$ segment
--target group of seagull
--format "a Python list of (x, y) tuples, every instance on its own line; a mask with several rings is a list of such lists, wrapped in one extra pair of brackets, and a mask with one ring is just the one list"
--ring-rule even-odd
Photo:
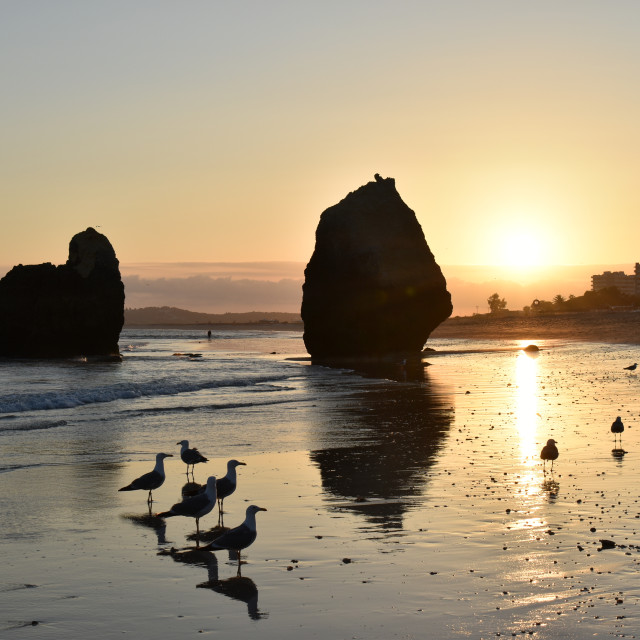
[[(543, 467), (546, 473), (546, 463), (549, 459), (551, 462), (551, 470), (553, 470), (553, 463), (559, 456), (559, 452), (554, 439), (549, 439), (546, 444), (542, 449), (540, 457), (543, 461)], [(624, 453), (622, 450), (621, 439), (621, 435), (624, 430), (624, 425), (620, 416), (617, 416), (610, 428), (611, 431), (614, 435), (614, 449), (613, 452)], [(636, 362), (634, 364), (623, 368), (624, 370), (635, 371), (638, 365)], [(621, 448), (615, 448), (617, 445)]]
[[(198, 547), (200, 538), (199, 520), (213, 510), (214, 506), (218, 503), (218, 525), (222, 523), (223, 505), (224, 499), (235, 491), (237, 484), (236, 467), (247, 464), (234, 459), (227, 461), (227, 474), (218, 480), (215, 476), (209, 476), (205, 486), (200, 488), (196, 494), (189, 495), (166, 511), (157, 513), (157, 517), (164, 518), (176, 516), (193, 517), (196, 522), (196, 538)], [(246, 517), (242, 524), (232, 529), (227, 530), (209, 544), (199, 548), (204, 551), (223, 550), (235, 551), (238, 559), (238, 573), (240, 569), (240, 552), (255, 541), (257, 533), (255, 514), (266, 509), (252, 504), (246, 510)], [(118, 491), (148, 490), (147, 502), (150, 508), (153, 501), (152, 491), (161, 487), (165, 480), (164, 460), (173, 454), (157, 453), (155, 468), (134, 480), (128, 485)], [(187, 466), (187, 476), (190, 466), (192, 475), (196, 464), (209, 461), (195, 447), (190, 449), (188, 440), (182, 440), (176, 444), (181, 445), (180, 456)]]

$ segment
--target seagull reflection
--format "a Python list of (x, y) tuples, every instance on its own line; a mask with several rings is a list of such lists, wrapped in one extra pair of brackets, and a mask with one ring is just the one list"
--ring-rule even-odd
[(547, 493), (550, 500), (555, 500), (558, 495), (560, 487), (558, 481), (551, 479), (544, 481), (541, 486), (542, 490)]
[(220, 525), (216, 525), (210, 529), (205, 531), (201, 531), (197, 537), (196, 533), (189, 534), (186, 536), (188, 540), (193, 541), (199, 540), (204, 543), (209, 543), (219, 537), (224, 533), (230, 530), (229, 528)]
[[(218, 580), (217, 563), (215, 559), (215, 555), (211, 554), (214, 559), (208, 566), (208, 580), (195, 586), (202, 588), (208, 589), (226, 596), (232, 599), (244, 602), (247, 606), (247, 612), (250, 618), (254, 620), (258, 620), (262, 618), (267, 618), (269, 614), (266, 612), (260, 612), (258, 605), (258, 589), (254, 582), (249, 578), (241, 576), (237, 576), (222, 580)], [(235, 552), (229, 552), (230, 557)]]
[[(189, 550), (182, 552), (171, 549), (171, 551), (163, 552), (162, 555), (170, 555), (175, 561), (207, 568), (207, 581), (197, 584), (196, 587), (210, 590), (246, 604), (248, 616), (253, 620), (257, 620), (268, 617), (269, 613), (260, 611), (258, 607), (258, 589), (254, 582), (249, 578), (237, 576), (222, 580), (219, 579), (218, 562), (215, 554), (201, 550)], [(230, 558), (233, 552), (229, 552)]]
[(151, 510), (146, 514), (123, 514), (121, 517), (129, 521), (138, 526), (145, 527), (149, 529), (153, 529), (157, 537), (158, 544), (165, 544), (169, 541), (166, 540), (166, 523), (163, 518), (160, 518), (153, 514), (152, 515)]
[(182, 486), (181, 493), (183, 498), (190, 497), (203, 492), (206, 490), (206, 484), (201, 484), (192, 481), (188, 481)]

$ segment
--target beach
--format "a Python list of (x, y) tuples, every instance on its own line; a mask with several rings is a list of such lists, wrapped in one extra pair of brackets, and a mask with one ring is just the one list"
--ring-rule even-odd
[[(639, 358), (634, 344), (543, 337), (535, 332), (502, 339), (434, 337), (422, 366), (365, 373), (309, 365), (298, 331), (220, 330), (207, 340), (200, 329), (125, 330), (121, 342), (123, 363), (59, 362), (55, 363), (3, 362), (0, 404), (1, 497), (0, 546), (3, 558), (0, 609), (1, 636), (9, 638), (221, 637), (248, 638), (482, 638), (523, 635), (545, 638), (636, 637), (640, 622), (640, 593), (636, 587), (640, 555), (640, 505), (638, 501), (640, 433), (639, 376), (623, 369)], [(241, 579), (236, 578), (237, 562), (228, 552), (196, 553), (193, 519), (174, 517), (164, 523), (149, 515), (145, 492), (117, 490), (153, 467), (156, 452), (166, 451), (166, 482), (153, 493), (152, 515), (178, 501), (187, 476), (176, 443), (185, 437), (210, 459), (194, 469), (196, 482), (224, 474), (227, 459), (240, 459), (237, 491), (225, 501), (224, 526), (240, 524), (250, 503), (268, 509), (257, 514), (257, 540), (242, 553)], [(538, 453), (549, 437), (558, 441), (559, 459), (544, 469)], [(621, 451), (615, 451), (610, 426), (619, 414), (625, 425)], [(199, 523), (206, 532), (218, 523), (215, 510)], [(520, 350), (533, 340), (541, 349), (536, 358)]]
[(524, 336), (529, 336), (533, 339), (554, 339), (593, 342), (640, 344), (640, 313), (631, 311), (594, 311), (567, 313), (493, 316), (489, 314), (449, 318), (431, 333), (432, 338), (469, 338), (498, 340), (503, 339), (520, 339)]

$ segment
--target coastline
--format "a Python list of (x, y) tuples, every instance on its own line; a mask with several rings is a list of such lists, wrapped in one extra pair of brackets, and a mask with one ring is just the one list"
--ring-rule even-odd
[(509, 315), (494, 317), (487, 315), (449, 318), (432, 332), (430, 338), (517, 339), (537, 340), (548, 339), (555, 339), (573, 341), (621, 344), (640, 344), (640, 312), (595, 311), (593, 312), (579, 312), (524, 316)]
[(259, 322), (251, 323), (181, 323), (143, 323), (137, 324), (125, 322), (123, 329), (177, 329), (211, 331), (222, 330), (226, 331), (230, 330), (247, 331), (255, 330), (258, 331), (303, 331), (304, 326), (302, 322), (298, 323), (287, 323), (269, 322), (263, 323)]
[[(531, 315), (513, 315), (493, 316), (486, 314), (471, 316), (458, 316), (447, 319), (431, 333), (431, 338), (487, 339), (493, 340), (510, 339), (529, 339), (533, 340), (554, 339), (589, 342), (600, 342), (618, 344), (640, 344), (640, 312), (618, 311), (594, 311)], [(303, 323), (236, 323), (214, 324), (207, 323), (185, 324), (124, 324), (126, 329), (173, 329), (206, 330), (269, 331), (303, 331), (304, 327)]]

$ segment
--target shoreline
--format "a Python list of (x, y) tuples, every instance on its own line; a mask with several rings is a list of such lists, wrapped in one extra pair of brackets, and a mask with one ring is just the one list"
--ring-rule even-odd
[(570, 341), (595, 342), (621, 344), (640, 344), (640, 313), (634, 312), (596, 311), (592, 312), (579, 312), (524, 316), (509, 315), (493, 317), (487, 315), (450, 318), (435, 329), (430, 338), (508, 339), (536, 340), (557, 339)]
[(125, 323), (122, 329), (177, 329), (210, 331), (223, 330), (239, 330), (280, 331), (303, 331), (304, 326), (302, 322), (298, 323), (262, 323), (258, 322), (254, 323), (247, 323), (175, 323), (143, 323), (139, 324)]
[[(494, 317), (489, 315), (465, 316), (458, 316), (447, 319), (431, 333), (430, 338), (485, 339), (492, 340), (515, 339), (541, 340), (550, 339), (621, 344), (640, 344), (640, 312), (593, 311), (523, 316), (524, 315), (507, 315)], [(211, 324), (207, 323), (187, 324), (125, 324), (124, 329), (169, 329), (202, 330), (273, 331), (304, 331), (304, 323), (239, 323)]]

